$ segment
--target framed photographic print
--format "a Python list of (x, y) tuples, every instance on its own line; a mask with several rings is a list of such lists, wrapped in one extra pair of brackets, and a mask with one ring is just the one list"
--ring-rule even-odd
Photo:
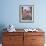
[(34, 5), (20, 5), (19, 8), (19, 21), (22, 22), (33, 22), (34, 20)]

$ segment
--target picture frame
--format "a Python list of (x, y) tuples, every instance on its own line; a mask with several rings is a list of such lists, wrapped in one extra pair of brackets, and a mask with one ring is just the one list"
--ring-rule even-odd
[(26, 23), (33, 22), (34, 22), (34, 5), (20, 5), (19, 8), (19, 21), (22, 22)]

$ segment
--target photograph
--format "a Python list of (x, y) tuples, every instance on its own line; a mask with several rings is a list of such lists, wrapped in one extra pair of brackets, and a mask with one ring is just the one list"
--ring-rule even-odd
[(19, 10), (19, 18), (20, 22), (33, 22), (33, 18), (34, 12), (33, 14), (34, 10), (33, 5), (20, 5)]

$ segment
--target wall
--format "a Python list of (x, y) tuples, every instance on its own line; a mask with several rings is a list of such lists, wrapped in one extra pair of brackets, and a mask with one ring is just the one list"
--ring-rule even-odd
[[(31, 27), (29, 28), (34, 27), (39, 27), (40, 24), (40, 27), (46, 28), (46, 21), (45, 23), (46, 17), (46, 4), (45, 6), (46, 2), (45, 0), (44, 1), (42, 0), (1, 0), (0, 3), (1, 1), (0, 5), (1, 3), (1, 8), (0, 21), (0, 25), (3, 24), (7, 26), (7, 25), (12, 24), (17, 28), (27, 28)], [(20, 23), (19, 20), (19, 5), (31, 5), (29, 4), (34, 5), (34, 23)]]
[[(34, 28), (38, 27), (42, 28), (46, 33), (46, 7), (45, 3), (46, 5), (46, 0), (0, 0), (0, 26), (1, 28), (6, 26), (10, 24), (12, 24), (17, 28)], [(34, 5), (34, 22), (32, 23), (20, 23), (19, 20), (19, 5)], [(1, 31), (1, 30), (0, 29), (0, 31)]]

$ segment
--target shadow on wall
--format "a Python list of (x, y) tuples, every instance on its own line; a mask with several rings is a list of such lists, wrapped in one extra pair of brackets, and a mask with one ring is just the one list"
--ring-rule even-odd
[(2, 32), (6, 32), (2, 29), (6, 28), (4, 24), (0, 24), (0, 43), (2, 43), (2, 36), (3, 36)]

